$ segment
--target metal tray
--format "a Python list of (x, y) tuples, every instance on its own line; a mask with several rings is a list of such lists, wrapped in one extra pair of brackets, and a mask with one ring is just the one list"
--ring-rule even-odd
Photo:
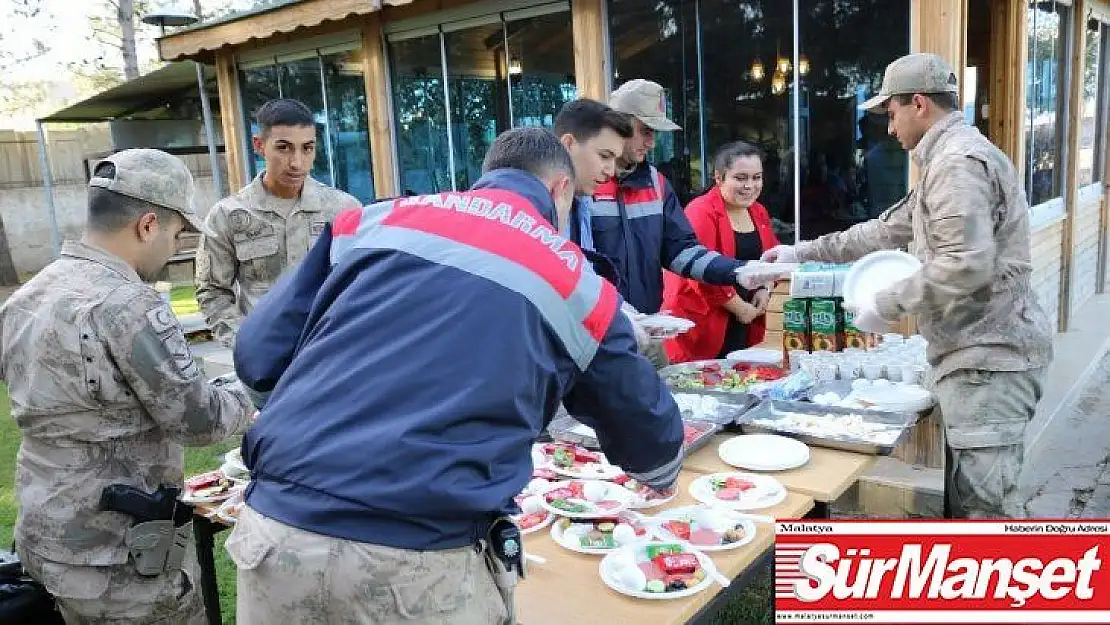
[(692, 370), (699, 370), (702, 366), (713, 363), (719, 363), (724, 370), (732, 367), (728, 360), (722, 359), (718, 360), (709, 360), (693, 361), (670, 365), (659, 370), (658, 373), (672, 393), (684, 393), (711, 396), (734, 403), (747, 402), (749, 407), (759, 402), (757, 397), (746, 392), (738, 391), (724, 391), (701, 388), (679, 388), (675, 386), (668, 380), (668, 376), (678, 373), (682, 373)]
[[(745, 414), (740, 421), (741, 430), (746, 433), (754, 432), (776, 434), (792, 437), (810, 445), (842, 450), (871, 455), (888, 456), (905, 438), (916, 422), (916, 415), (902, 413), (844, 408), (829, 406), (820, 406), (805, 402), (766, 400), (757, 407)], [(870, 423), (882, 424), (898, 431), (896, 438), (890, 444), (881, 444), (856, 437), (822, 436), (754, 423), (756, 419), (776, 419), (782, 413), (791, 413), (823, 417), (828, 414), (861, 415)]]
[[(547, 431), (551, 441), (573, 443), (592, 450), (600, 450), (600, 445), (595, 435), (594, 436), (573, 431), (581, 423), (569, 415), (564, 414), (555, 417), (549, 425)], [(722, 425), (708, 421), (689, 419), (683, 419), (684, 424), (689, 424), (707, 432), (707, 433), (686, 447), (684, 453), (688, 455), (693, 453), (710, 442), (715, 434), (723, 429)]]

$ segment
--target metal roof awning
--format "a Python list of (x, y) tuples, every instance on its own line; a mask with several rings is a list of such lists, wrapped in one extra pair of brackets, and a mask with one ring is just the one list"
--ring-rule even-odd
[[(39, 123), (54, 123), (58, 122), (85, 123), (107, 121), (156, 108), (184, 93), (195, 94), (198, 88), (196, 68), (193, 63), (171, 63), (164, 67), (102, 92), (38, 119)], [(216, 78), (215, 67), (202, 66), (205, 82), (214, 82)]]
[(167, 34), (156, 40), (161, 60), (176, 61), (187, 59), (198, 59), (209, 61), (213, 53), (221, 48), (238, 46), (254, 40), (265, 40), (280, 34), (287, 34), (299, 29), (318, 26), (327, 22), (341, 21), (351, 16), (366, 15), (379, 11), (385, 6), (398, 6), (408, 4), (416, 0), (292, 0), (281, 3), (276, 6), (234, 14), (223, 19), (205, 22)]

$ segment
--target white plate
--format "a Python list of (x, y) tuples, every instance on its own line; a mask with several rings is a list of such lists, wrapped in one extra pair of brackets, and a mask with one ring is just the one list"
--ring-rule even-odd
[[(584, 512), (571, 512), (560, 509), (551, 505), (547, 500), (546, 494), (541, 497), (541, 503), (545, 510), (555, 515), (575, 519), (590, 519), (611, 516), (615, 516), (629, 508), (633, 498), (632, 492), (614, 483), (598, 480), (573, 480), (588, 483), (594, 483), (604, 485), (606, 490), (604, 499), (616, 501), (620, 503), (618, 507), (606, 509), (598, 508)], [(566, 481), (553, 483), (548, 492), (569, 486), (571, 481)]]
[(734, 437), (720, 444), (718, 448), (718, 454), (722, 461), (734, 467), (757, 471), (779, 471), (793, 469), (804, 465), (810, 460), (810, 450), (804, 443), (792, 438), (770, 434), (748, 434)]
[(614, 550), (607, 555), (600, 561), (599, 572), (604, 583), (616, 592), (636, 598), (652, 600), (661, 600), (685, 598), (694, 595), (715, 583), (709, 573), (714, 565), (708, 555), (689, 546), (684, 544), (685, 551), (694, 554), (698, 559), (701, 566), (706, 572), (706, 578), (693, 587), (678, 591), (659, 593), (650, 593), (643, 590), (634, 590), (624, 586), (616, 579), (614, 566), (618, 559), (630, 557), (637, 562), (647, 561), (645, 548), (652, 544), (675, 544), (667, 543), (644, 542)]
[[(749, 473), (736, 473), (728, 472), (702, 476), (692, 482), (689, 487), (689, 492), (696, 500), (707, 505), (735, 510), (755, 510), (773, 506), (785, 501), (787, 494), (785, 487), (773, 477)], [(746, 492), (737, 500), (723, 500), (717, 498), (712, 488), (712, 479), (717, 478), (727, 478), (738, 477), (752, 482), (755, 486)]]
[(921, 262), (915, 257), (905, 252), (889, 250), (882, 250), (866, 255), (854, 263), (845, 276), (843, 288), (843, 296), (846, 303), (857, 305), (873, 304), (877, 293), (914, 274), (921, 268)]
[(224, 463), (244, 473), (250, 473), (244, 462), (241, 455), (241, 448), (234, 448), (225, 454), (224, 459)]
[[(528, 529), (520, 528), (521, 535), (527, 535), (544, 529), (551, 525), (555, 518), (555, 515), (545, 509), (546, 517), (542, 522)], [(522, 515), (517, 515), (512, 517), (514, 523)]]
[(636, 510), (653, 508), (671, 502), (677, 495), (677, 489), (668, 496), (662, 498), (647, 500), (637, 493), (623, 486), (620, 487), (631, 494), (633, 498), (628, 508)]
[(730, 364), (743, 363), (766, 365), (781, 366), (783, 361), (783, 354), (781, 350), (777, 350), (764, 348), (749, 348), (731, 352), (727, 354), (726, 359)]
[[(735, 524), (742, 526), (745, 536), (739, 541), (723, 545), (708, 546), (690, 543), (695, 549), (707, 552), (729, 550), (746, 545), (754, 540), (757, 530), (755, 523), (748, 519), (737, 519)], [(702, 504), (692, 506), (684, 506), (663, 511), (653, 518), (658, 521), (681, 520), (689, 520), (695, 510), (708, 508)], [(684, 542), (660, 524), (652, 524), (652, 532), (660, 539), (667, 542)]]
[(228, 491), (215, 495), (200, 497), (195, 496), (188, 492), (183, 492), (180, 498), (182, 502), (190, 504), (222, 502), (231, 498), (245, 489), (246, 482), (239, 480), (230, 480), (234, 483)]
[(532, 455), (534, 468), (545, 468), (565, 477), (583, 480), (610, 480), (624, 473), (623, 469), (618, 466), (610, 464), (603, 453), (597, 452), (600, 458), (600, 464), (594, 465), (595, 471), (586, 470), (582, 471), (560, 467), (543, 451), (543, 446), (547, 444), (553, 444), (574, 445), (570, 443), (534, 443)]
[(864, 385), (857, 389), (853, 389), (853, 394), (856, 398), (874, 405), (878, 408), (906, 412), (919, 412), (929, 408), (935, 403), (931, 392), (918, 385), (895, 384), (886, 386)]
[[(557, 523), (552, 524), (550, 532), (552, 539), (559, 545), (569, 550), (579, 553), (590, 555), (604, 555), (622, 548), (621, 546), (609, 549), (603, 548), (589, 548), (581, 546), (580, 542), (571, 534), (568, 534), (562, 526), (562, 523)], [(650, 530), (636, 540), (636, 544), (643, 542), (647, 542), (651, 540), (651, 532)]]

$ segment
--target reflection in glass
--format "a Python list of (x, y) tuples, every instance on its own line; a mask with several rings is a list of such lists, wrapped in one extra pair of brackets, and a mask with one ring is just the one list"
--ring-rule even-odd
[(434, 193), (453, 189), (448, 155), (447, 124), (443, 85), (439, 35), (436, 34), (389, 43), (398, 160), (402, 193)]
[(1096, 20), (1090, 20), (1087, 27), (1084, 65), (1082, 101), (1082, 115), (1080, 120), (1079, 173), (1079, 185), (1085, 185), (1100, 181), (1102, 177), (1105, 137), (1105, 122), (1104, 107), (1106, 102), (1105, 85), (1105, 73), (1106, 46), (1102, 36), (1104, 29), (1102, 23)]
[[(270, 100), (280, 97), (280, 89), (277, 68), (272, 66), (247, 69), (240, 71), (240, 89), (243, 114), (245, 118), (245, 127), (250, 129), (250, 136), (258, 135), (260, 130), (254, 120), (255, 113), (260, 106)], [(261, 155), (256, 154), (251, 143), (251, 138), (247, 136), (247, 148), (250, 155), (249, 163), (250, 173), (252, 178), (264, 168), (264, 161)]]
[[(561, 12), (507, 23), (510, 64), (513, 127), (532, 126), (553, 127), (554, 117), (565, 103), (578, 97), (575, 82), (571, 17), (569, 12)], [(517, 68), (519, 73), (512, 73)]]
[(1030, 205), (1034, 206), (1062, 195), (1061, 179), (1064, 167), (1060, 161), (1061, 147), (1058, 138), (1063, 128), (1061, 118), (1064, 113), (1062, 84), (1065, 71), (1066, 28), (1061, 26), (1068, 23), (1068, 7), (1053, 0), (1033, 0), (1027, 10), (1028, 32), (1028, 60), (1026, 77), (1027, 155), (1026, 172), (1026, 189)]
[(329, 139), (335, 175), (335, 186), (346, 191), (364, 203), (371, 203), (375, 197), (372, 176), (370, 143), (366, 95), (361, 52), (347, 52), (323, 57), (328, 108)]
[(325, 112), (320, 60), (317, 56), (311, 58), (295, 61), (278, 66), (281, 84), (282, 97), (298, 100), (306, 105), (312, 112), (315, 120), (317, 148), (311, 171), (312, 177), (326, 185), (333, 185), (329, 156), (327, 116)]
[[(648, 4), (640, 0), (610, 0), (608, 4), (608, 23), (614, 74), (612, 82), (614, 87), (634, 78), (649, 79), (662, 85), (666, 91), (668, 117), (683, 127), (682, 131), (657, 133), (655, 148), (648, 158), (667, 178), (684, 204), (703, 188), (703, 169), (699, 117), (696, 20), (694, 2), (690, 0), (663, 0)], [(706, 76), (707, 82), (718, 77)], [(730, 48), (737, 40), (731, 39)]]
[(502, 23), (498, 22), (444, 34), (447, 60), (455, 175), (455, 187), (460, 190), (469, 188), (481, 175), (481, 165), (487, 151), (498, 133), (509, 128), (507, 85), (505, 78), (506, 64)]

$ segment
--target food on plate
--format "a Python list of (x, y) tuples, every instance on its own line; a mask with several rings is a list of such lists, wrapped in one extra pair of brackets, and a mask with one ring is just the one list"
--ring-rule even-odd
[(660, 313), (653, 314), (641, 314), (633, 315), (633, 318), (651, 339), (665, 339), (675, 337), (688, 331), (696, 325), (689, 320)]
[(806, 434), (821, 438), (837, 438), (886, 445), (896, 442), (901, 432), (900, 428), (867, 420), (864, 416), (854, 413), (843, 415), (828, 413), (824, 415), (813, 415), (785, 412), (776, 414), (775, 418), (764, 418), (754, 419), (752, 423), (769, 429), (798, 434)]
[(726, 501), (735, 501), (740, 499), (744, 493), (752, 489), (756, 486), (752, 481), (742, 478), (733, 476), (727, 477), (715, 477), (710, 482), (711, 488), (717, 498)]
[(667, 513), (668, 520), (662, 522), (659, 527), (676, 539), (688, 542), (697, 547), (708, 548), (722, 547), (742, 541), (748, 536), (747, 524), (742, 521), (736, 520), (721, 512), (702, 507), (692, 507)]
[(649, 507), (663, 503), (673, 498), (672, 496), (660, 493), (649, 486), (641, 483), (634, 479), (630, 476), (622, 473), (613, 479), (613, 483), (623, 487), (634, 494), (635, 498), (632, 505), (639, 508), (645, 507)]
[(634, 547), (635, 555), (631, 558), (619, 552), (610, 556), (609, 569), (614, 580), (628, 591), (658, 594), (684, 591), (697, 586), (706, 580), (707, 574), (698, 555), (679, 544), (647, 544)]
[(754, 365), (747, 363), (736, 363), (730, 367), (725, 363), (716, 361), (702, 364), (692, 364), (668, 375), (667, 382), (674, 388), (682, 390), (702, 389), (726, 392), (745, 392), (755, 384), (777, 380), (785, 376), (785, 372), (782, 368), (768, 365)]
[(240, 483), (227, 477), (221, 471), (217, 470), (190, 477), (185, 482), (185, 496), (190, 499), (201, 500), (213, 500), (230, 496), (232, 489)]
[(619, 472), (619, 469), (608, 463), (603, 454), (591, 451), (581, 446), (570, 443), (547, 443), (541, 445), (540, 449), (545, 459), (549, 462), (556, 473), (560, 472), (570, 474), (576, 477), (596, 478), (601, 479)]
[(610, 491), (619, 488), (606, 482), (573, 480), (556, 484), (542, 496), (547, 505), (556, 511), (571, 515), (604, 514), (608, 511), (615, 512), (625, 507), (627, 500), (621, 501), (619, 493)]
[(551, 512), (544, 508), (541, 495), (551, 488), (549, 482), (541, 478), (536, 478), (529, 482), (523, 491), (513, 499), (521, 510), (520, 514), (512, 515), (511, 518), (522, 532), (526, 533), (531, 530), (538, 529), (546, 525), (552, 517)]
[(559, 529), (562, 533), (564, 543), (576, 540), (576, 545), (584, 549), (599, 550), (607, 550), (629, 545), (646, 537), (646, 528), (633, 517), (625, 513), (616, 516), (599, 518), (586, 521), (574, 521), (565, 518), (558, 521)]

